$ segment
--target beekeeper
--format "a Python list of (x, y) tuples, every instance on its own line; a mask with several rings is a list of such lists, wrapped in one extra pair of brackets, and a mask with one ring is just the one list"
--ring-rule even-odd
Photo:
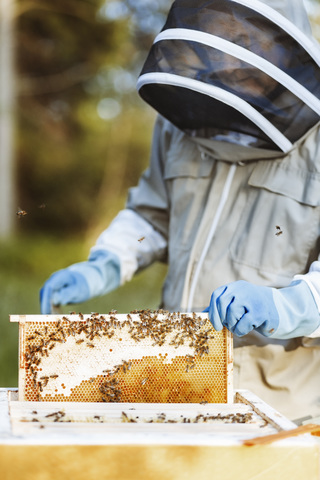
[(160, 113), (155, 126), (150, 165), (137, 186), (129, 191), (126, 207), (100, 236), (91, 251), (88, 261), (73, 265), (52, 275), (41, 290), (41, 313), (50, 313), (51, 305), (83, 302), (94, 296), (103, 295), (132, 278), (135, 273), (157, 260), (168, 261), (168, 271), (163, 290), (162, 307), (170, 311), (208, 311), (210, 319), (217, 330), (225, 326), (234, 333), (235, 359), (235, 387), (248, 389), (295, 421), (320, 415), (320, 122), (320, 50), (312, 35), (302, 0), (175, 0), (164, 27), (155, 40), (138, 81), (138, 93)]

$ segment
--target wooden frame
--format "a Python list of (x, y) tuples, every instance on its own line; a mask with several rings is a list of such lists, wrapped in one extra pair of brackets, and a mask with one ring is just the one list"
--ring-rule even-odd
[[(95, 314), (85, 315), (80, 314), (64, 315), (10, 315), (10, 322), (19, 322), (19, 400), (64, 401), (119, 401), (141, 403), (195, 403), (199, 402), (220, 403), (233, 403), (233, 360), (232, 335), (225, 328), (220, 332), (214, 331), (206, 313), (187, 314), (162, 312), (143, 312), (127, 314), (119, 314), (112, 312), (106, 315)], [(85, 331), (81, 329), (85, 326), (89, 328)]]

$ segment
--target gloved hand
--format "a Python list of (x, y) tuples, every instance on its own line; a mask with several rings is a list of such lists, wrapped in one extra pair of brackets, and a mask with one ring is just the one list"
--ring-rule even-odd
[(214, 328), (218, 331), (225, 327), (239, 337), (244, 336), (254, 329), (265, 336), (280, 339), (288, 339), (312, 334), (320, 326), (320, 315), (315, 300), (307, 283), (301, 279), (293, 282), (287, 287), (279, 289), (269, 287), (257, 286), (244, 281), (237, 281), (218, 288), (212, 294), (209, 307), (205, 311), (209, 313), (209, 318)]
[(106, 294), (120, 285), (120, 262), (116, 254), (103, 250), (92, 253), (87, 261), (75, 264), (65, 269), (57, 271), (49, 278), (40, 291), (40, 305), (42, 314), (50, 314), (52, 310), (52, 305), (62, 305), (74, 303), (81, 303), (95, 296)]

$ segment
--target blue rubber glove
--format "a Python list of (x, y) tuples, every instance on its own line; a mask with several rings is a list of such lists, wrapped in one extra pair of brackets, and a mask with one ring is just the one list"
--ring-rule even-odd
[(88, 261), (75, 264), (65, 269), (55, 272), (46, 282), (40, 291), (40, 305), (42, 314), (51, 314), (53, 304), (54, 306), (85, 302), (93, 297), (105, 294), (116, 288), (120, 285), (120, 261), (116, 255), (107, 251), (96, 251), (90, 256)]
[(237, 281), (218, 288), (212, 294), (209, 307), (205, 311), (209, 313), (209, 318), (214, 328), (218, 331), (225, 327), (240, 338), (255, 329), (264, 336), (279, 339), (286, 339), (309, 335), (315, 331), (320, 324), (320, 315), (312, 293), (306, 282), (302, 280), (293, 281), (288, 287), (278, 289), (254, 285), (245, 281)]

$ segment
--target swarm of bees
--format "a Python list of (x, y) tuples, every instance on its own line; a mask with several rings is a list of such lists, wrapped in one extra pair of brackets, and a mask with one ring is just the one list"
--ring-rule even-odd
[(121, 399), (121, 390), (118, 386), (119, 382), (116, 378), (111, 378), (110, 380), (106, 380), (100, 385), (99, 389), (101, 393), (102, 397), (101, 397), (103, 402), (119, 402)]
[(124, 410), (121, 415), (121, 419), (122, 423), (180, 423), (188, 424), (193, 423), (207, 423), (220, 422), (226, 424), (235, 423), (240, 424), (249, 423), (253, 421), (253, 413), (250, 412), (246, 413), (232, 413), (224, 415), (220, 413), (213, 415), (208, 413), (206, 414), (199, 414), (193, 418), (187, 417), (181, 414), (180, 418), (168, 418), (166, 414), (162, 412), (155, 417), (147, 419), (142, 419), (137, 416), (128, 415)]
[[(207, 413), (202, 415), (202, 413), (192, 417), (181, 415), (177, 416), (172, 414), (169, 416), (163, 412), (150, 416), (129, 414), (123, 410), (119, 419), (121, 423), (131, 423), (178, 424), (199, 424), (203, 423), (244, 424), (254, 423), (253, 412), (221, 414), (223, 413), (213, 414)], [(70, 423), (76, 421), (70, 415), (66, 415), (65, 411), (59, 410), (61, 411), (55, 411), (44, 416), (40, 416), (36, 410), (32, 412), (33, 418), (30, 420), (25, 419), (24, 421), (39, 422), (49, 422)], [(92, 418), (86, 416), (86, 422), (90, 421), (94, 423), (108, 423), (109, 419), (95, 414)], [(44, 428), (43, 423), (39, 428)]]
[[(185, 372), (188, 372), (195, 367), (195, 356), (201, 357), (209, 354), (209, 340), (213, 339), (213, 327), (203, 330), (206, 320), (194, 313), (190, 314), (170, 313), (163, 310), (135, 310), (129, 313), (124, 321), (119, 321), (116, 316), (117, 312), (112, 309), (107, 318), (94, 311), (87, 319), (79, 312), (79, 320), (72, 320), (65, 316), (55, 322), (53, 331), (49, 334), (47, 326), (34, 330), (32, 334), (28, 336), (25, 351), (25, 361), (26, 369), (31, 375), (33, 387), (37, 392), (37, 400), (41, 400), (41, 394), (50, 381), (54, 380), (59, 376), (56, 374), (39, 376), (40, 366), (43, 357), (48, 357), (57, 344), (65, 343), (68, 336), (78, 337), (82, 333), (82, 338), (75, 338), (75, 345), (84, 345), (88, 348), (95, 348), (95, 341), (102, 337), (112, 338), (115, 334), (116, 330), (126, 328), (129, 334), (136, 344), (147, 337), (152, 340), (152, 346), (161, 346), (168, 342), (168, 335), (175, 333), (174, 337), (170, 336), (170, 346), (177, 348), (183, 345), (193, 348), (194, 355), (185, 355), (186, 365)], [(101, 402), (121, 402), (121, 390), (116, 376), (120, 371), (123, 375), (130, 371), (132, 364), (128, 361), (123, 360), (121, 364), (116, 365), (111, 369), (102, 371), (106, 379), (100, 384)], [(145, 377), (140, 380), (141, 387), (148, 386), (149, 379)], [(135, 315), (134, 319), (131, 314)]]

